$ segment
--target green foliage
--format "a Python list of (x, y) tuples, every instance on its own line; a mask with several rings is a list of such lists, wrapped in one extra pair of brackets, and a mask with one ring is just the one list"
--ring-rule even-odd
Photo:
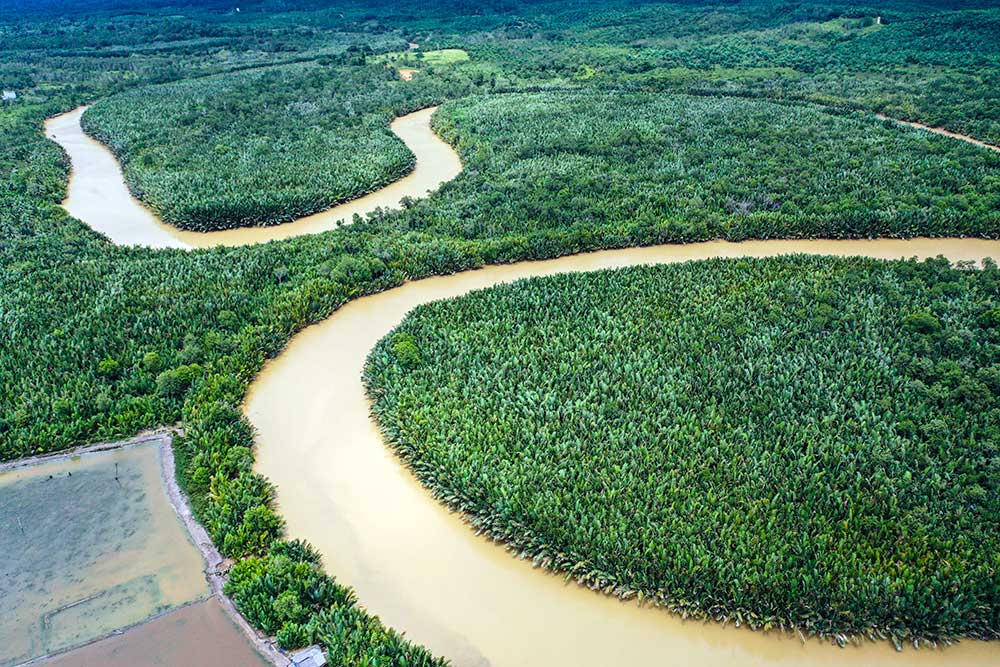
[(150, 351), (143, 355), (142, 360), (142, 365), (145, 370), (151, 372), (158, 372), (163, 366), (163, 361), (161, 356), (155, 351)]
[(117, 377), (120, 371), (120, 365), (117, 360), (107, 357), (99, 362), (97, 370), (98, 374), (107, 377), (112, 378)]
[[(186, 434), (175, 442), (179, 478), (214, 540), (241, 563), (242, 604), (285, 645), (322, 640), (337, 664), (441, 664), (336, 593), (329, 609), (287, 578), (326, 586), (307, 547), (283, 543), (270, 485), (252, 473), (252, 429), (238, 409), (250, 378), (300, 329), (354, 298), (414, 278), (502, 262), (608, 247), (723, 237), (958, 233), (995, 236), (995, 161), (942, 140), (853, 117), (827, 117), (815, 110), (720, 101), (718, 108), (750, 113), (751, 121), (721, 119), (706, 102), (600, 95), (580, 107), (580, 124), (544, 114), (545, 95), (524, 97), (533, 112), (517, 114), (506, 130), (499, 121), (514, 98), (496, 98), (492, 113), (479, 123), (458, 113), (489, 110), (483, 100), (460, 100), (435, 121), (467, 157), (467, 173), (432, 198), (337, 232), (264, 246), (186, 253), (114, 248), (54, 206), (63, 199), (69, 162), (39, 131), (44, 118), (97, 99), (84, 123), (118, 152), (133, 190), (160, 211), (204, 226), (273, 223), (373, 188), (407, 168), (408, 155), (386, 128), (392, 115), (473, 93), (568, 88), (757, 96), (876, 111), (947, 127), (999, 144), (996, 11), (966, 11), (971, 3), (888, 0), (872, 11), (833, 1), (789, 4), (766, 0), (721, 5), (603, 0), (581, 12), (578, 1), (349, 4), (345, 7), (252, 5), (238, 15), (213, 5), (144, 3), (139, 12), (121, 12), (126, 2), (45, 3), (39, 8), (16, 1), (0, 19), (0, 79), (19, 90), (18, 101), (0, 106), (0, 358), (0, 459), (19, 458), (182, 420)], [(926, 392), (927, 411), (903, 416), (891, 427), (905, 442), (930, 443), (939, 450), (918, 453), (903, 479), (951, 500), (964, 493), (970, 517), (997, 498), (993, 450), (978, 455), (979, 479), (945, 488), (966, 469), (971, 445), (959, 435), (993, 418), (1000, 364), (983, 362), (995, 343), (978, 344), (1000, 318), (986, 303), (970, 321), (931, 309), (942, 329), (920, 335), (903, 326), (898, 334), (924, 346), (905, 362), (912, 392)], [(976, 576), (968, 542), (933, 530), (940, 504), (930, 504), (898, 523), (847, 524), (851, 531), (900, 531), (900, 550), (950, 549), (962, 557), (931, 589)], [(401, 50), (412, 37), (428, 50), (463, 46), (473, 59), (453, 67), (430, 66), (406, 85), (376, 62), (378, 52)], [(840, 326), (839, 300), (816, 288), (816, 306), (798, 302), (799, 325), (811, 334)], [(905, 295), (886, 321), (898, 323), (935, 300), (962, 300), (962, 281), (945, 282), (923, 302)], [(384, 349), (398, 369), (420, 375), (437, 362), (418, 335), (400, 356)], [(863, 455), (880, 488), (902, 467), (884, 447)], [(682, 167), (707, 178), (692, 184), (703, 205), (655, 177)], [(935, 617), (974, 623), (974, 613), (946, 595)], [(689, 133), (691, 125), (728, 133), (746, 154), (727, 154), (720, 138)], [(926, 587), (891, 591), (889, 614), (919, 599)], [(775, 187), (803, 210), (770, 212)], [(752, 164), (762, 159), (788, 182), (770, 183)], [(885, 150), (886, 160), (846, 159), (847, 151)], [(686, 106), (687, 128), (653, 112), (674, 110)], [(758, 123), (769, 112), (784, 124), (786, 137)], [(942, 447), (955, 448), (955, 470), (940, 467)], [(576, 114), (572, 96), (551, 96), (551, 103)], [(848, 144), (841, 150), (822, 139), (828, 127)], [(682, 161), (658, 163), (645, 142)], [(663, 126), (691, 145), (674, 145), (657, 134)], [(830, 428), (859, 430), (869, 424), (849, 419)], [(513, 132), (537, 133), (539, 144), (523, 142)], [(788, 466), (774, 460), (769, 469), (781, 480)], [(876, 10), (889, 22), (878, 29), (870, 23)], [(818, 162), (795, 151), (820, 149)], [(706, 377), (696, 386), (708, 390), (718, 378)], [(873, 598), (889, 584), (872, 581)], [(618, 199), (636, 205), (635, 220)], [(599, 129), (589, 139), (576, 125)], [(641, 107), (612, 109), (615, 100)], [(964, 409), (968, 424), (951, 419)]]
[(84, 129), (108, 145), (123, 162), (128, 187), (165, 221), (183, 228), (199, 231), (287, 222), (380, 189), (413, 169), (414, 156), (387, 127), (391, 117), (437, 103), (444, 93), (441, 79), (431, 79), (418, 86), (407, 86), (383, 66), (353, 67), (309, 63), (244, 71), (144, 88), (101, 100), (83, 115)]
[(440, 659), (434, 658), (429, 651), (406, 640), (404, 636), (380, 623), (377, 619), (355, 607), (337, 607), (319, 614), (314, 619), (317, 640), (327, 648), (330, 662), (335, 665), (398, 665), (408, 667), (438, 667), (444, 664)]
[(931, 334), (940, 331), (941, 327), (940, 321), (929, 311), (924, 310), (906, 315), (903, 319), (903, 325), (912, 330), (922, 334)]
[(292, 621), (288, 621), (283, 624), (281, 628), (276, 634), (276, 639), (279, 646), (286, 650), (292, 650), (304, 647), (313, 643), (311, 628)]
[(164, 371), (157, 375), (156, 380), (156, 391), (158, 395), (165, 397), (178, 397), (184, 394), (184, 393), (201, 374), (202, 370), (200, 366), (196, 364), (183, 365), (171, 370)]
[(748, 99), (649, 95), (544, 93), (465, 98), (445, 104), (436, 118), (436, 128), (459, 148), (475, 178), (457, 181), (444, 197), (418, 206), (417, 220), (427, 219), (420, 229), (469, 238), (571, 228), (640, 230), (664, 241), (714, 238), (841, 237), (973, 235), (995, 237), (1000, 229), (1000, 183), (995, 176), (1000, 154), (920, 131), (886, 127), (870, 117)]
[(420, 365), (422, 359), (420, 351), (412, 335), (405, 332), (401, 332), (393, 335), (391, 350), (393, 355), (403, 368), (412, 369)]
[[(323, 572), (318, 560), (296, 560), (288, 555), (271, 553), (258, 557), (247, 558), (236, 564), (230, 573), (226, 585), (226, 594), (231, 596), (241, 613), (257, 627), (272, 635), (290, 622), (303, 627), (315, 612), (327, 609), (333, 606), (350, 606), (354, 604), (353, 592), (334, 583), (332, 579)], [(295, 632), (290, 628), (289, 633)]]
[(274, 540), (281, 536), (283, 528), (283, 520), (272, 511), (274, 491), (270, 483), (259, 475), (244, 472), (232, 479), (218, 475), (212, 476), (210, 484), (210, 501), (206, 513), (206, 527), (224, 555), (234, 557), (265, 552)]
[[(946, 261), (911, 262), (795, 257), (763, 260), (722, 260), (566, 275), (522, 281), (419, 307), (373, 350), (364, 373), (375, 415), (388, 440), (436, 495), (469, 515), (474, 525), (542, 564), (621, 597), (649, 597), (679, 612), (764, 627), (794, 626), (808, 633), (939, 640), (959, 636), (1000, 637), (1000, 580), (995, 560), (1000, 547), (1000, 396), (997, 392), (1000, 336), (982, 320), (1000, 304), (1000, 272), (951, 269)], [(394, 353), (403, 335), (419, 343), (424, 362), (414, 370)]]

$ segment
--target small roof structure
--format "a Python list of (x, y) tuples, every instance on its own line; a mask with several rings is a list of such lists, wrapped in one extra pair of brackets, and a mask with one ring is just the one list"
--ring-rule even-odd
[(13, 100), (17, 98), (16, 92), (12, 90), (3, 90), (1, 99), (5, 101), (8, 100)]
[(296, 653), (291, 656), (291, 663), (293, 667), (324, 667), (327, 663), (326, 655), (318, 645), (313, 645)]

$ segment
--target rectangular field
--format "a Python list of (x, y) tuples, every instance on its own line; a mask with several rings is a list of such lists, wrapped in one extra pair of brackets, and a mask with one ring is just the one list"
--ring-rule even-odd
[(160, 470), (158, 445), (153, 443), (73, 457), (0, 473), (0, 597), (3, 601), (4, 622), (0, 626), (0, 667), (6, 667), (85, 643), (169, 609), (197, 600), (209, 594), (202, 558), (168, 501)]

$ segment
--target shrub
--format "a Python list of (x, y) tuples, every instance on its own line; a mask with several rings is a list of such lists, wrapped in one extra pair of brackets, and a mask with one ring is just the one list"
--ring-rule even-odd
[(392, 353), (404, 368), (409, 369), (413, 369), (420, 365), (421, 361), (421, 356), (420, 351), (412, 335), (405, 332), (401, 332), (392, 335)]
[(99, 362), (97, 370), (99, 375), (110, 378), (114, 378), (118, 376), (120, 371), (120, 365), (118, 361), (110, 357), (106, 357)]
[(903, 320), (904, 326), (913, 331), (923, 334), (931, 334), (940, 331), (941, 327), (940, 321), (931, 313), (927, 311), (918, 311), (920, 312), (911, 313), (905, 316)]
[(163, 366), (163, 362), (161, 357), (156, 351), (151, 351), (144, 354), (142, 361), (142, 365), (145, 370), (151, 372), (157, 372), (161, 370)]
[(197, 364), (191, 364), (189, 365), (183, 365), (173, 369), (161, 372), (156, 379), (156, 390), (158, 395), (166, 397), (179, 397), (201, 376), (202, 370), (201, 366)]

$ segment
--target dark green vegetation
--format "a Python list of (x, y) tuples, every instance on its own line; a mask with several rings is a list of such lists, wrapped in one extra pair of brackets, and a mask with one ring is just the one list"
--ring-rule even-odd
[[(92, 439), (107, 439), (178, 419), (187, 390), (209, 376), (223, 374), (236, 401), (261, 364), (303, 325), (321, 319), (352, 297), (394, 286), (407, 279), (500, 261), (554, 256), (580, 250), (711, 238), (908, 236), (920, 234), (997, 236), (1000, 203), (996, 170), (1000, 155), (959, 142), (856, 117), (741, 99), (610, 94), (539, 93), (472, 98), (446, 105), (437, 121), (444, 135), (460, 146), (468, 172), (434, 196), (399, 213), (383, 214), (332, 234), (264, 246), (191, 253), (109, 248), (53, 208), (42, 207), (44, 226), (34, 227), (31, 206), (10, 221), (7, 310), (14, 347), (0, 359), (5, 411), (0, 426), (6, 452), (18, 457)], [(31, 189), (49, 182), (50, 202), (60, 199), (59, 161), (32, 164)], [(880, 152), (877, 162), (857, 157), (870, 150)], [(430, 95), (414, 80), (411, 95)], [(74, 369), (70, 381), (52, 368)], [(565, 121), (569, 107), (577, 110), (577, 121)]]
[(409, 667), (439, 667), (446, 664), (413, 644), (358, 608), (352, 591), (336, 584), (329, 576), (323, 573), (319, 558), (310, 546), (298, 541), (275, 541), (266, 555), (241, 560), (230, 573), (225, 590), (249, 621), (270, 635), (275, 635), (281, 648), (294, 649), (318, 642), (327, 647), (331, 663), (335, 665), (403, 665)]
[[(932, 13), (921, 3), (891, 3), (887, 6), (838, 8), (835, 3), (806, 2), (795, 7), (763, 1), (730, 7), (651, 2), (627, 11), (615, 1), (593, 14), (582, 15), (561, 2), (535, 3), (518, 31), (489, 13), (465, 18), (452, 42), (465, 43), (473, 59), (469, 62), (426, 60), (418, 92), (397, 79), (394, 69), (357, 34), (339, 31), (360, 25), (319, 12), (313, 19), (341, 27), (332, 37), (341, 50), (320, 45), (316, 29), (299, 37), (305, 54), (283, 60), (310, 60), (309, 66), (225, 75), (126, 94), (100, 103), (84, 117), (87, 130), (110, 145), (124, 161), (130, 187), (168, 222), (195, 230), (283, 222), (380, 187), (409, 168), (408, 151), (384, 128), (387, 117), (476, 90), (496, 92), (542, 87), (752, 96), (880, 112), (901, 119), (923, 121), (1000, 144), (1000, 10)], [(447, 43), (430, 27), (423, 37), (413, 23), (416, 14), (441, 25), (432, 8), (404, 6), (393, 17), (427, 48)], [(370, 42), (381, 50), (407, 43), (381, 34)], [(421, 50), (411, 55), (419, 64)]]
[(540, 562), (621, 597), (653, 598), (684, 614), (738, 620), (756, 627), (794, 626), (810, 633), (937, 640), (959, 636), (997, 638), (1000, 628), (1000, 270), (955, 270), (942, 260), (923, 263), (801, 258), (726, 260), (567, 275), (515, 283), (420, 307), (374, 349), (365, 372), (374, 412), (388, 439), (438, 497), (470, 515), (474, 524)]
[[(461, 100), (437, 120), (469, 161), (467, 173), (423, 203), (334, 232), (261, 246), (186, 253), (115, 248), (60, 210), (68, 167), (58, 148), (40, 133), (44, 118), (91, 101), (115, 113), (105, 123), (131, 165), (160, 162), (194, 167), (171, 195), (182, 204), (206, 182), (206, 152), (221, 145), (235, 154), (253, 145), (300, 146), (276, 110), (279, 99), (300, 123), (310, 107), (324, 112), (309, 136), (320, 142), (343, 130), (370, 148), (387, 142), (386, 121), (395, 113), (468, 95), (547, 90), (753, 96), (878, 111), (999, 141), (996, 10), (983, 3), (891, 0), (874, 7), (830, 1), (756, 0), (734, 4), (608, 0), (592, 3), (459, 0), (445, 2), (241, 3), (241, 13), (221, 2), (13, 0), (0, 13), (0, 87), (17, 91), (17, 100), (0, 104), (0, 456), (9, 459), (182, 421), (187, 435), (177, 443), (179, 472), (199, 516), (227, 556), (246, 561), (231, 590), (250, 619), (281, 634), (286, 645), (317, 637), (346, 664), (400, 665), (430, 660), (352, 605), (347, 594), (320, 576), (305, 551), (281, 552), (282, 527), (268, 483), (252, 474), (252, 433), (237, 409), (251, 378), (302, 327), (325, 317), (348, 300), (419, 277), (491, 263), (669, 240), (690, 241), (717, 235), (810, 234), (804, 224), (782, 230), (748, 225), (769, 212), (742, 213), (743, 183), (729, 182), (736, 210), (725, 213), (725, 187), (698, 185), (703, 205), (716, 207), (695, 220), (635, 225), (606, 196), (621, 194), (615, 183), (574, 191), (591, 178), (574, 170), (632, 157), (594, 142), (566, 146), (554, 134), (534, 153), (495, 127), (469, 124), (462, 110), (505, 103)], [(851, 218), (906, 234), (966, 232), (994, 236), (986, 224), (996, 188), (993, 159), (945, 141), (871, 125), (872, 139), (940, 166), (948, 181), (924, 172), (914, 183), (931, 184), (906, 203), (911, 227), (876, 218)], [(409, 85), (388, 77), (378, 57), (404, 49), (410, 40), (427, 50), (459, 46), (469, 52), (470, 62), (425, 66)], [(181, 129), (184, 113), (146, 116), (141, 128), (120, 122), (148, 97), (161, 100), (159, 107), (199, 112)], [(786, 200), (828, 222), (835, 219), (805, 192), (789, 191)], [(277, 190), (253, 195), (278, 217), (283, 207), (303, 205)], [(245, 209), (205, 210), (197, 214), (226, 226), (246, 221)], [(531, 195), (520, 207), (495, 209), (500, 177), (513, 180), (508, 200)], [(390, 159), (352, 183), (363, 192), (399, 165)], [(633, 178), (634, 200), (663, 208), (659, 194)], [(226, 101), (198, 100), (198, 84), (180, 81), (212, 76), (203, 81)], [(311, 156), (271, 154), (260, 164), (301, 165)], [(527, 177), (563, 184), (543, 198)], [(805, 172), (796, 183), (815, 182), (820, 164), (801, 163)], [(271, 119), (236, 137), (238, 123), (251, 124), (258, 111)], [(865, 123), (846, 115), (828, 119), (837, 129)], [(565, 208), (580, 203), (591, 217), (567, 219)], [(620, 131), (624, 126), (592, 109), (595, 122)], [(656, 172), (640, 146), (632, 146), (650, 176)], [(882, 175), (879, 208), (895, 185)], [(863, 156), (850, 173), (876, 174)], [(827, 120), (818, 110), (799, 110), (795, 117)], [(779, 141), (773, 147), (795, 161), (803, 158)], [(350, 84), (367, 81), (379, 95), (367, 95)], [(823, 146), (821, 138), (799, 134), (795, 140)], [(867, 234), (863, 226), (841, 229), (842, 235)], [(235, 191), (226, 177), (212, 192)], [(315, 583), (316, 595), (298, 586), (299, 579)], [(329, 158), (348, 165), (354, 156), (340, 154)], [(262, 174), (242, 182), (275, 183)], [(676, 103), (650, 98), (646, 108)], [(844, 210), (865, 210), (848, 198)], [(233, 161), (232, 179), (246, 176)], [(915, 630), (936, 632), (913, 618)]]
[(804, 105), (784, 105), (740, 98), (671, 96), (656, 94), (599, 94), (591, 92), (471, 97), (444, 105), (434, 127), (462, 150), (471, 177), (457, 182), (448, 197), (421, 208), (416, 216), (437, 234), (477, 238), (503, 233), (560, 233), (583, 227), (593, 234), (615, 230), (664, 240), (815, 237), (834, 238), (932, 236), (995, 236), (1000, 234), (1000, 154), (917, 130), (901, 131), (897, 124), (876, 122), (869, 116)]
[(84, 130), (108, 144), (123, 161), (130, 189), (166, 221), (181, 228), (202, 231), (257, 224), (277, 224), (310, 214), (378, 189), (406, 174), (413, 166), (413, 155), (388, 128), (389, 120), (441, 98), (434, 85), (425, 85), (415, 94), (407, 90), (394, 70), (375, 65), (363, 67), (316, 62), (244, 71), (141, 89), (103, 100), (83, 115)]

